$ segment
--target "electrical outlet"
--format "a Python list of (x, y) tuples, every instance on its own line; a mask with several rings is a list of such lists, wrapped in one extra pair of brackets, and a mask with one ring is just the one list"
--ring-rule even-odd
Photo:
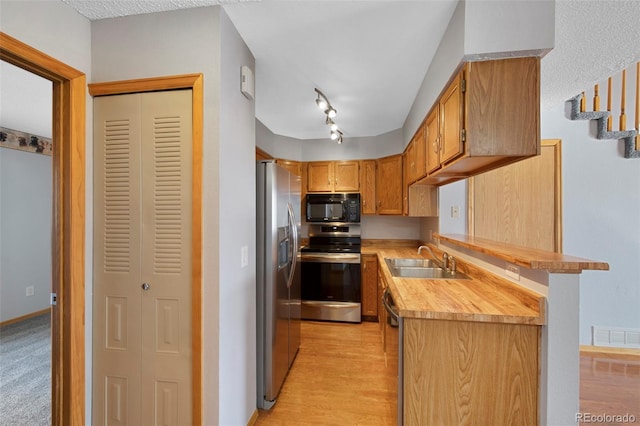
[(26, 296), (33, 296), (34, 294), (34, 286), (30, 286), (26, 287)]
[(519, 281), (520, 277), (520, 270), (519, 266), (513, 264), (507, 263), (505, 269), (505, 273), (507, 276)]
[(451, 206), (451, 217), (454, 218), (459, 218), (460, 215), (459, 206)]

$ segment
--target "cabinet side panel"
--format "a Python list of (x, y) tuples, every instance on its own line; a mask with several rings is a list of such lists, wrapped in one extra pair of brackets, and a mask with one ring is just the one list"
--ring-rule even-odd
[(525, 156), (540, 154), (540, 59), (536, 57), (526, 57), (468, 63), (468, 70), (465, 99), (467, 154), (473, 156), (492, 155), (497, 152), (507, 156)]
[(537, 326), (490, 323), (404, 319), (404, 417), (406, 425), (435, 424), (471, 425), (476, 424), (503, 424), (536, 425), (538, 420), (538, 336), (539, 330)]

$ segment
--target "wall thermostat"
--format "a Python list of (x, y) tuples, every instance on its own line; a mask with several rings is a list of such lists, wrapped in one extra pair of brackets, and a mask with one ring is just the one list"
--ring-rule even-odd
[(254, 80), (254, 75), (251, 69), (247, 66), (241, 66), (241, 92), (247, 99), (254, 100), (255, 87)]

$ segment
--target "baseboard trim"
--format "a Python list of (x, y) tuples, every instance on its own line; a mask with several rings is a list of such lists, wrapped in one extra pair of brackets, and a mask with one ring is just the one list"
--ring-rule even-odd
[(609, 347), (602, 346), (584, 345), (580, 345), (580, 352), (583, 353), (592, 355), (595, 354), (599, 354), (606, 355), (612, 357), (616, 356), (635, 357), (640, 357), (640, 349), (629, 348)]
[(0, 327), (8, 325), (15, 323), (34, 317), (47, 313), (51, 311), (51, 308), (49, 308), (38, 311), (25, 315), (15, 318), (2, 322), (0, 322)]
[(259, 414), (257, 408), (253, 413), (247, 424), (247, 426), (253, 426), (256, 422), (258, 418)]

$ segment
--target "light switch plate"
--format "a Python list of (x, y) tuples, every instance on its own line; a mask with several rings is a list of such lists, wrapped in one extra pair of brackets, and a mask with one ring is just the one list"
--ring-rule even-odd
[(248, 266), (248, 246), (242, 246), (241, 249), (241, 267), (245, 267)]

